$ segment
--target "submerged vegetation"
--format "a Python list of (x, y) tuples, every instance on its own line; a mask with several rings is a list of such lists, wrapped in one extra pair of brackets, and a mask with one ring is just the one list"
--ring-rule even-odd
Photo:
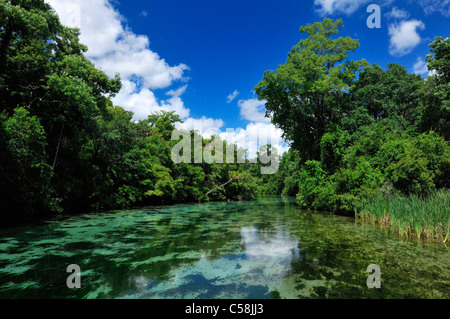
[[(267, 117), (284, 132), (284, 139), (291, 142), (291, 149), (280, 158), (280, 169), (276, 175), (261, 175), (260, 164), (173, 164), (170, 151), (177, 142), (171, 140), (171, 133), (181, 120), (177, 114), (165, 112), (150, 115), (146, 120), (134, 121), (132, 113), (114, 105), (111, 98), (121, 90), (120, 74), (111, 79), (84, 56), (87, 48), (79, 42), (79, 30), (63, 26), (52, 8), (42, 0), (30, 1), (17, 0), (0, 2), (0, 194), (2, 226), (9, 219), (20, 222), (31, 216), (40, 217), (48, 214), (85, 212), (166, 203), (252, 199), (259, 195), (281, 195), (296, 196), (299, 207), (344, 213), (371, 222), (391, 226), (401, 234), (449, 242), (450, 134), (450, 40), (438, 36), (430, 45), (431, 54), (427, 57), (428, 67), (434, 73), (426, 78), (408, 72), (403, 66), (393, 63), (385, 70), (364, 60), (352, 61), (348, 56), (359, 48), (359, 40), (337, 36), (343, 21), (327, 19), (299, 29), (307, 37), (293, 47), (286, 62), (275, 71), (267, 71), (255, 89), (259, 98), (266, 101)], [(190, 131), (192, 140), (199, 133)], [(203, 140), (203, 148), (211, 141)]]
[[(327, 213), (299, 212), (292, 198), (264, 198), (253, 201), (171, 205), (75, 216), (61, 221), (11, 229), (0, 233), (0, 248), (8, 253), (0, 253), (0, 298), (44, 298), (109, 299), (113, 298), (154, 299), (168, 298), (183, 299), (275, 298), (300, 299), (350, 298), (359, 299), (389, 299), (393, 298), (450, 299), (450, 260), (447, 248), (442, 245), (418, 245), (393, 236), (389, 237), (374, 227), (356, 226), (351, 219)], [(82, 284), (80, 289), (67, 289), (64, 284), (67, 279), (66, 267), (75, 261), (82, 271)], [(368, 289), (366, 267), (375, 262), (382, 268), (382, 289)]]

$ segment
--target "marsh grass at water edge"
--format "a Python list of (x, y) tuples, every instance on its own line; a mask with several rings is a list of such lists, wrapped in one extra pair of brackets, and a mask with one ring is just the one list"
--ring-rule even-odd
[(399, 195), (387, 196), (378, 196), (367, 202), (361, 209), (356, 211), (356, 217), (360, 220), (389, 227), (400, 234), (402, 236), (411, 237), (444, 243), (448, 243), (450, 238), (450, 190), (441, 190), (428, 197), (424, 197), (416, 195), (403, 196)]

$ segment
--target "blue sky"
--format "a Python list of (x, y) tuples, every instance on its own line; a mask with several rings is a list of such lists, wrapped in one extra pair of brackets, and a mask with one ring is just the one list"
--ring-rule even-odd
[[(115, 100), (117, 104), (134, 111), (137, 118), (141, 118), (151, 111), (161, 109), (176, 110), (190, 124), (194, 118), (208, 120), (207, 126), (218, 132), (223, 132), (228, 128), (239, 128), (248, 129), (251, 123), (262, 128), (271, 124), (262, 117), (264, 110), (262, 103), (256, 101), (253, 89), (262, 78), (264, 71), (276, 69), (278, 65), (284, 63), (290, 50), (303, 36), (299, 31), (300, 26), (319, 21), (326, 17), (335, 19), (342, 18), (345, 26), (340, 35), (359, 39), (361, 47), (351, 57), (355, 59), (365, 58), (369, 63), (375, 63), (385, 68), (389, 62), (399, 63), (409, 70), (427, 76), (424, 60), (429, 51), (428, 45), (437, 36), (448, 37), (450, 32), (450, 0), (384, 0), (380, 1), (356, 0), (311, 0), (307, 1), (279, 0), (234, 0), (228, 1), (206, 0), (135, 0), (131, 1), (119, 0), (47, 0), (60, 15), (62, 22), (72, 26), (79, 26), (82, 32), (81, 39), (89, 48), (88, 57), (109, 75), (120, 71), (126, 87)], [(378, 4), (381, 8), (381, 29), (368, 29), (366, 22), (370, 14), (366, 12), (369, 4)]]

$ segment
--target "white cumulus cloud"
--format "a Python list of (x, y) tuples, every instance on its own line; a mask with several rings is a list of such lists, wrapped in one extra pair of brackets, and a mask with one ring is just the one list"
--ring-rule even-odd
[(135, 82), (127, 80), (122, 81), (123, 88), (114, 99), (114, 103), (123, 107), (128, 110), (133, 111), (135, 120), (141, 120), (146, 119), (149, 114), (161, 111), (175, 111), (183, 120), (190, 116), (190, 110), (186, 108), (183, 101), (180, 97), (175, 95), (168, 99), (162, 101), (158, 100), (153, 91), (147, 88), (138, 89)]
[(135, 120), (144, 119), (152, 112), (164, 110), (174, 110), (184, 119), (191, 113), (185, 106), (180, 97), (186, 88), (168, 92), (172, 97), (163, 101), (158, 100), (152, 90), (168, 88), (177, 81), (186, 82), (185, 73), (189, 68), (183, 63), (171, 66), (155, 52), (150, 49), (150, 42), (147, 36), (134, 34), (125, 24), (125, 18), (112, 6), (108, 0), (46, 0), (55, 10), (58, 14), (62, 23), (71, 27), (79, 27), (81, 32), (80, 38), (81, 43), (87, 45), (89, 50), (86, 55), (97, 67), (102, 69), (108, 76), (113, 77), (118, 72), (121, 76), (123, 84), (123, 90), (112, 100), (116, 104), (135, 112)]
[[(181, 97), (188, 87), (186, 84), (174, 89), (170, 88), (177, 82), (186, 82), (185, 72), (189, 69), (186, 64), (170, 65), (155, 52), (150, 49), (150, 41), (147, 36), (134, 34), (126, 25), (126, 19), (112, 6), (108, 0), (45, 0), (53, 7), (60, 17), (62, 23), (71, 27), (77, 27), (81, 29), (80, 41), (90, 49), (85, 56), (102, 69), (108, 76), (112, 77), (117, 73), (121, 74), (123, 87), (113, 100), (115, 104), (133, 112), (135, 120), (145, 119), (149, 114), (159, 111), (175, 111), (183, 120), (184, 124), (178, 124), (178, 128), (189, 129), (195, 129), (195, 123), (201, 122), (202, 126), (201, 134), (205, 137), (216, 135), (231, 142), (236, 142), (243, 147), (248, 146), (252, 151), (250, 155), (254, 155), (258, 147), (269, 142), (277, 147), (279, 154), (286, 152), (289, 148), (282, 140), (282, 131), (271, 124), (269, 119), (265, 118), (264, 102), (253, 99), (239, 101), (241, 115), (250, 122), (245, 129), (235, 130), (231, 133), (223, 131), (224, 123), (221, 119), (206, 118), (194, 119)], [(154, 89), (169, 89), (166, 93), (167, 99), (159, 100), (154, 93)], [(236, 90), (226, 98), (232, 103), (240, 93)], [(251, 139), (250, 146), (245, 141), (247, 136)]]
[(253, 99), (246, 100), (239, 100), (238, 105), (240, 109), (240, 113), (243, 118), (249, 121), (254, 122), (266, 123), (270, 123), (270, 119), (265, 117), (265, 105), (267, 101), (263, 100)]
[(390, 42), (389, 53), (395, 56), (403, 56), (410, 53), (422, 40), (419, 34), (418, 35), (418, 30), (425, 30), (425, 24), (421, 21), (412, 19), (414, 20), (402, 21), (399, 23), (391, 24), (389, 27)]
[(276, 147), (277, 151), (280, 156), (289, 150), (289, 146), (282, 140), (283, 131), (275, 127), (275, 125), (266, 123), (256, 123), (252, 122), (247, 125), (245, 129), (240, 128), (234, 129), (227, 129), (227, 132), (222, 132), (219, 137), (231, 144), (236, 144), (237, 146), (248, 150), (249, 158), (256, 158), (256, 153), (260, 147), (267, 144), (271, 144), (272, 146)]
[(277, 148), (278, 154), (281, 155), (289, 150), (289, 147), (286, 142), (282, 139), (283, 131), (272, 124), (270, 119), (265, 117), (266, 110), (265, 108), (266, 100), (259, 100), (255, 98), (245, 100), (239, 100), (238, 104), (241, 116), (246, 120), (250, 122), (245, 129), (239, 128), (234, 130), (232, 129), (228, 129), (229, 131), (221, 133), (220, 137), (230, 143), (234, 143), (243, 148), (247, 149), (250, 158), (254, 158), (261, 145), (270, 144)]

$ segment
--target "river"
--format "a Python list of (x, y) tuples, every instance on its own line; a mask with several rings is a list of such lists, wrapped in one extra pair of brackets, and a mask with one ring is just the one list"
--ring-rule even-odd
[[(269, 198), (248, 202), (229, 202), (151, 207), (122, 211), (80, 215), (61, 220), (51, 220), (35, 225), (0, 230), (0, 298), (107, 298), (198, 299), (340, 298), (450, 298), (450, 257), (448, 248), (441, 244), (428, 243), (402, 238), (377, 226), (358, 223), (352, 218), (300, 210), (291, 198)], [(68, 289), (66, 282), (68, 276), (67, 266), (77, 264), (81, 270), (81, 289)], [(373, 263), (381, 268), (381, 289), (367, 287), (367, 267)]]

